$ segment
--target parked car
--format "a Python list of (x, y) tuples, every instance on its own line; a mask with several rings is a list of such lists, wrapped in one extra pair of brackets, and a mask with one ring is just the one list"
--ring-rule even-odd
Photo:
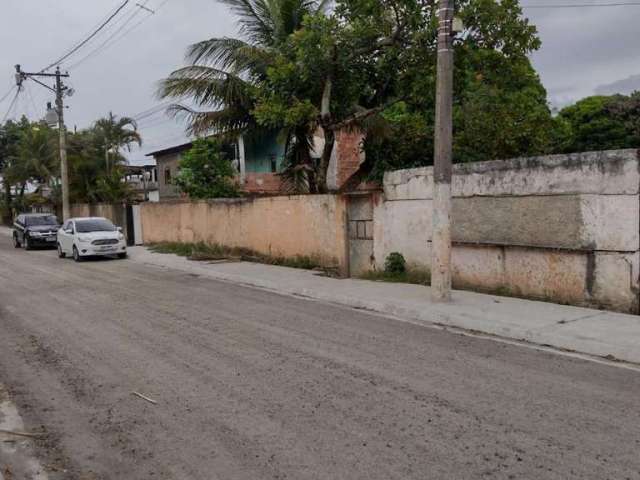
[(72, 256), (78, 262), (90, 256), (116, 256), (120, 258), (127, 258), (126, 241), (121, 228), (115, 226), (110, 220), (100, 217), (92, 217), (88, 218), (71, 218), (58, 230), (57, 239), (58, 256), (63, 259), (68, 255)]
[(19, 248), (23, 246), (26, 250), (39, 246), (46, 246), (55, 247), (57, 231), (60, 225), (56, 216), (51, 214), (19, 214), (13, 225), (13, 241), (15, 248)]

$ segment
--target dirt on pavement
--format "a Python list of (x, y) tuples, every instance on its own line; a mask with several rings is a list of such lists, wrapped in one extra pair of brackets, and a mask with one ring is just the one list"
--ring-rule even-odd
[[(477, 479), (640, 479), (640, 373), (633, 371), (436, 330), (311, 301), (287, 297), (160, 268), (116, 260), (79, 263), (56, 259), (55, 252), (14, 250), (7, 239), (0, 239), (0, 383), (6, 384), (29, 428), (44, 428), (48, 439), (38, 444), (42, 463), (48, 466), (50, 479)], [(132, 393), (137, 392), (158, 403), (152, 403)]]

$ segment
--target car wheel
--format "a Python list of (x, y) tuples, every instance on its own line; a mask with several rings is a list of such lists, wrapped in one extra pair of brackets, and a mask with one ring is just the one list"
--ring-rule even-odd
[(127, 258), (127, 254), (126, 252), (124, 253), (118, 253), (117, 256), (119, 259), (125, 259)]
[(73, 245), (73, 259), (77, 262), (82, 262), (83, 260), (83, 259), (80, 255), (78, 250), (75, 245), (74, 247)]
[(62, 249), (61, 245), (58, 243), (57, 247), (58, 253), (58, 257), (61, 258), (65, 258), (66, 256), (66, 255)]
[(15, 248), (21, 248), (21, 244), (20, 243), (18, 240), (17, 236), (14, 232), (13, 239), (13, 244)]
[(31, 250), (32, 248), (31, 243), (28, 236), (25, 235), (24, 237), (24, 241), (23, 242), (25, 250)]

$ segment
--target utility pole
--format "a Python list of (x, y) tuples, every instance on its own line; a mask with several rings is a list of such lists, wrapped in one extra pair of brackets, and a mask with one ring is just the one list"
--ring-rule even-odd
[[(66, 92), (69, 96), (72, 91), (62, 83), (62, 78), (70, 77), (68, 73), (63, 74), (57, 66), (55, 73), (31, 73), (23, 72), (20, 65), (16, 65), (16, 82), (19, 88), (25, 79), (31, 79), (37, 83), (55, 93), (56, 97), (55, 101), (59, 136), (60, 170), (62, 197), (63, 217), (64, 222), (70, 217), (69, 188), (68, 169), (66, 141), (66, 128), (64, 122), (64, 97)], [(37, 79), (36, 77), (55, 77), (55, 85), (53, 88)]]
[(453, 38), (454, 0), (439, 0), (438, 18), (437, 65), (436, 113), (435, 126), (434, 171), (432, 226), (432, 249), (431, 290), (432, 300), (438, 302), (448, 302), (451, 298), (451, 252), (452, 248), (451, 219), (452, 140), (453, 78)]

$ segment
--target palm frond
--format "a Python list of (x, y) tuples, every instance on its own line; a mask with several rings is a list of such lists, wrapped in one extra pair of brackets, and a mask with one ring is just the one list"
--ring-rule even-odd
[(228, 37), (213, 38), (191, 45), (187, 51), (186, 59), (194, 65), (201, 64), (215, 66), (220, 69), (238, 75), (245, 73), (253, 77), (265, 77), (267, 68), (271, 62), (272, 56), (263, 48), (252, 45), (242, 40)]
[(158, 93), (161, 98), (191, 98), (198, 106), (205, 106), (215, 109), (233, 105), (242, 105), (248, 108), (252, 105), (251, 87), (247, 82), (238, 76), (230, 74), (222, 70), (212, 67), (196, 65), (182, 68), (175, 71), (166, 79), (161, 81)]
[(199, 111), (187, 106), (178, 104), (173, 104), (167, 109), (167, 113), (175, 117), (185, 119), (188, 124), (187, 133), (191, 135), (201, 136), (213, 134), (225, 136), (234, 137), (238, 135), (248, 128), (255, 127), (255, 125), (249, 111), (236, 107), (228, 107), (223, 109), (212, 111)]
[(239, 17), (240, 31), (245, 36), (254, 44), (266, 45), (270, 45), (273, 39), (275, 28), (270, 1), (266, 0), (218, 0), (222, 3), (231, 7), (232, 12)]

